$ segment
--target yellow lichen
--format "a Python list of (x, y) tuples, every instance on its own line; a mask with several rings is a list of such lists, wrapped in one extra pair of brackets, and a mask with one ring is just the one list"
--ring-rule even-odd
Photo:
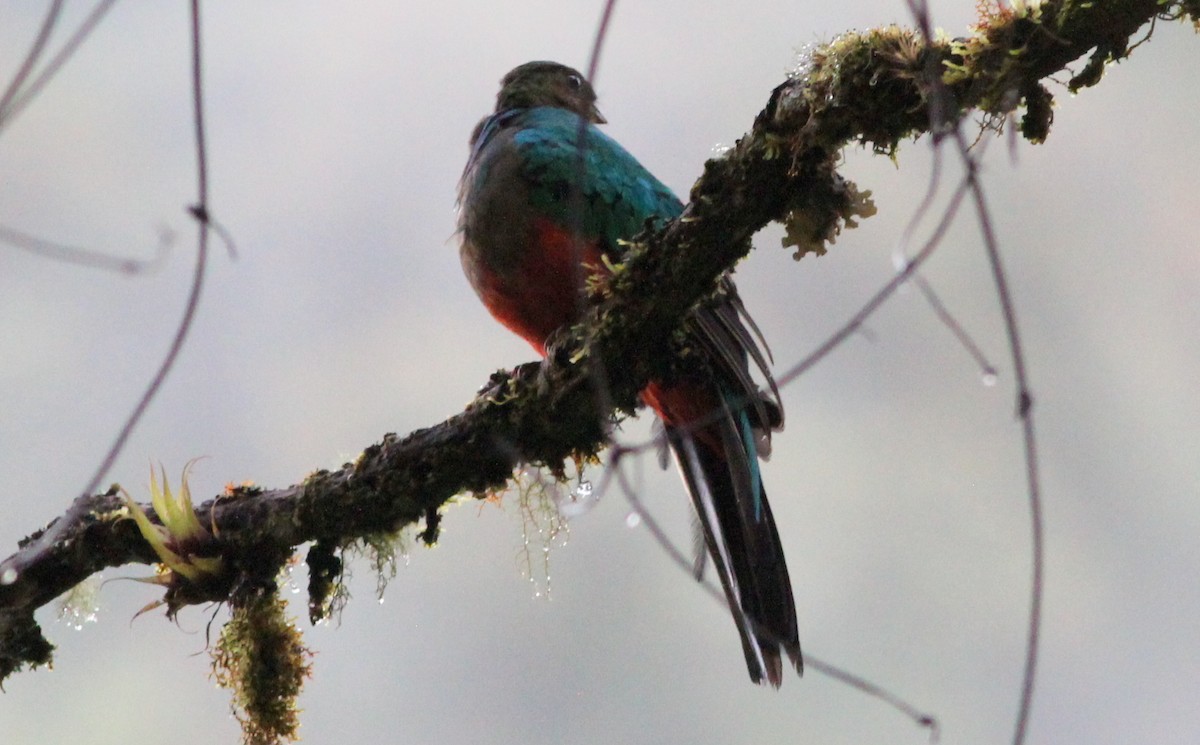
[(843, 229), (852, 229), (858, 226), (857, 219), (873, 216), (877, 211), (869, 190), (860, 190), (851, 180), (841, 180), (840, 189), (841, 204), (832, 207), (828, 205), (816, 206), (810, 205), (790, 211), (783, 222), (786, 233), (781, 242), (784, 248), (795, 246), (793, 258), (798, 261), (808, 254), (820, 256), (827, 252), (826, 244), (833, 245)]

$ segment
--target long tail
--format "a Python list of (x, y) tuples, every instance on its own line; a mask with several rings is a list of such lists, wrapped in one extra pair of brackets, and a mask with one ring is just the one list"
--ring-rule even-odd
[[(720, 396), (722, 416), (692, 432), (687, 427), (666, 423), (668, 441), (693, 502), (708, 552), (716, 568), (741, 639), (750, 677), (756, 684), (766, 680), (776, 688), (782, 683), (782, 653), (786, 653), (799, 674), (803, 668), (792, 589), (780, 541), (759, 472), (755, 435), (745, 403), (734, 409), (726, 403), (726, 396)], [(661, 391), (660, 398), (677, 398), (676, 391)], [(695, 401), (695, 390), (685, 394)]]

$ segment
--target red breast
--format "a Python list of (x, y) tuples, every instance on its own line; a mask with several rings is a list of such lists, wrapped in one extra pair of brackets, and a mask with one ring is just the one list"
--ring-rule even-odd
[(545, 342), (554, 331), (575, 321), (580, 315), (581, 289), (586, 278), (604, 269), (598, 240), (580, 240), (569, 231), (544, 218), (537, 218), (533, 221), (531, 243), (515, 267), (503, 273), (486, 270), (477, 275), (477, 289), (485, 305), (497, 320), (512, 331), (528, 341), (540, 354), (545, 355)]

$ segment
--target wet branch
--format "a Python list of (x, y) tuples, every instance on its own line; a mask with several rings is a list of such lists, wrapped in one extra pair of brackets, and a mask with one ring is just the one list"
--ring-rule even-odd
[[(843, 227), (871, 211), (867, 199), (833, 170), (837, 155), (846, 144), (860, 143), (890, 155), (905, 138), (942, 131), (971, 111), (983, 111), (985, 123), (998, 124), (1019, 112), (1022, 135), (1035, 142), (1045, 139), (1051, 123), (1050, 91), (1040, 81), (1081, 57), (1090, 59), (1068, 84), (1072, 90), (1098, 83), (1105, 63), (1126, 57), (1132, 35), (1156, 17), (1200, 18), (1199, 0), (1161, 4), (1156, 0), (1098, 0), (1092, 3), (1047, 2), (1030, 10), (1005, 9), (980, 24), (969, 38), (928, 43), (916, 32), (895, 27), (845, 35), (811, 52), (807, 67), (775, 89), (750, 130), (728, 153), (707, 163), (682, 216), (658, 231), (641, 235), (607, 282), (593, 290), (595, 304), (584, 323), (557, 338), (546, 361), (495, 374), (462, 414), (402, 437), (390, 433), (341, 470), (316, 472), (297, 485), (270, 490), (241, 489), (196, 506), (200, 524), (214, 528), (214, 549), (222, 556), (222, 573), (199, 583), (179, 583), (168, 588), (169, 607), (226, 599), (248, 582), (269, 582), (298, 545), (315, 541), (310, 563), (362, 537), (384, 534), (424, 519), (429, 540), (436, 539), (436, 510), (458, 493), (481, 493), (503, 486), (520, 463), (542, 464), (556, 471), (567, 457), (592, 455), (606, 446), (608, 422), (637, 408), (637, 393), (651, 377), (669, 373), (674, 359), (673, 335), (687, 311), (713, 291), (718, 278), (750, 250), (750, 237), (770, 221), (783, 221), (798, 255), (821, 253)], [(52, 548), (26, 567), (20, 560), (34, 533), (0, 568), (0, 681), (16, 670), (49, 662), (52, 649), (34, 618), (34, 611), (98, 570), (130, 563), (152, 564), (159, 560), (139, 532), (121, 498), (112, 493), (87, 497), (82, 519), (64, 528)], [(594, 394), (596, 375), (605, 375), (607, 409), (602, 411)]]

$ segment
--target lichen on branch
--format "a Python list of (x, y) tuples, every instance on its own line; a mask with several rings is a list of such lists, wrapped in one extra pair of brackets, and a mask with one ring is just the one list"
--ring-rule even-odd
[[(507, 483), (520, 463), (543, 464), (555, 470), (568, 458), (590, 458), (605, 447), (612, 418), (637, 408), (637, 393), (656, 372), (671, 368), (672, 336), (692, 308), (714, 292), (721, 277), (750, 250), (750, 238), (770, 221), (786, 221), (790, 240), (802, 253), (819, 253), (841, 228), (870, 213), (869, 194), (835, 172), (839, 154), (846, 145), (860, 144), (894, 158), (901, 142), (928, 132), (938, 136), (975, 109), (995, 124), (1023, 111), (1020, 132), (1037, 143), (1049, 134), (1054, 98), (1044, 81), (1078, 59), (1088, 60), (1067, 86), (1073, 91), (1097, 83), (1105, 65), (1129, 56), (1132, 36), (1156, 18), (1197, 21), (1200, 0), (1050, 0), (1005, 7), (984, 3), (984, 14), (966, 37), (928, 39), (916, 31), (895, 27), (846, 34), (809, 51), (795, 73), (774, 89), (751, 129), (726, 153), (707, 162), (681, 218), (638, 236), (583, 322), (557, 337), (546, 360), (495, 374), (461, 414), (403, 437), (391, 433), (338, 470), (317, 472), (284, 489), (241, 489), (194, 507), (194, 521), (219, 539), (219, 558), (226, 596), (253, 580), (267, 583), (300, 544), (314, 543), (309, 563), (318, 569), (309, 614), (323, 616), (342, 564), (333, 551), (365, 536), (387, 534), (424, 520), (430, 540), (436, 536), (438, 509), (457, 494), (485, 494)], [(96, 571), (132, 562), (153, 564), (162, 560), (128, 516), (128, 508), (115, 492), (86, 497), (87, 514), (64, 529), (54, 547), (25, 562), (31, 537), (0, 568), (0, 681), (19, 668), (49, 663), (51, 649), (32, 613)], [(187, 571), (179, 571), (179, 598), (186, 598)], [(152, 527), (165, 517), (146, 509)], [(207, 591), (195, 597), (229, 600)], [(606, 396), (595, 396), (598, 379)]]

